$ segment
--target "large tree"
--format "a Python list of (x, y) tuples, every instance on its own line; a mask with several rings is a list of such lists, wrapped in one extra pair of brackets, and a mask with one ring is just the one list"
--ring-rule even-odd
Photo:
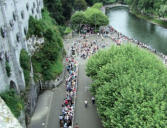
[(51, 16), (55, 19), (58, 24), (64, 24), (65, 20), (65, 18), (63, 14), (64, 11), (61, 0), (44, 0), (44, 3), (50, 13)]
[(95, 27), (97, 30), (100, 26), (104, 26), (108, 25), (109, 21), (108, 17), (102, 13), (102, 12), (99, 8), (99, 7), (98, 5), (96, 9), (96, 6), (92, 6), (94, 7), (89, 8), (85, 11), (84, 12), (82, 11), (77, 12), (73, 14), (71, 18), (71, 22), (73, 25), (78, 24), (86, 24), (90, 26)]
[(141, 49), (136, 46), (128, 45), (117, 46), (113, 45), (109, 50), (105, 51), (101, 51), (96, 54), (89, 59), (88, 62), (86, 71), (88, 76), (91, 76), (93, 82), (91, 86), (91, 91), (95, 94), (98, 112), (102, 120), (103, 124), (105, 128), (155, 128), (165, 128), (167, 125), (167, 114), (166, 110), (167, 104), (167, 71), (166, 67), (157, 57), (151, 53), (145, 50)]
[(67, 21), (68, 20), (69, 20), (71, 16), (73, 10), (74, 0), (61, 0), (63, 9), (63, 15)]
[(86, 4), (85, 0), (75, 0), (74, 5), (75, 10), (85, 10), (87, 7), (87, 2)]
[(73, 14), (70, 21), (72, 25), (72, 28), (75, 29), (79, 29), (79, 33), (80, 32), (81, 26), (82, 24), (86, 24), (86, 20), (87, 22), (85, 15), (86, 14), (82, 11), (77, 11), (77, 12)]
[(92, 26), (97, 27), (97, 28), (101, 26), (105, 26), (108, 25), (109, 21), (107, 16), (102, 13), (101, 10), (94, 8), (88, 8), (85, 12), (86, 20), (87, 18), (87, 23)]

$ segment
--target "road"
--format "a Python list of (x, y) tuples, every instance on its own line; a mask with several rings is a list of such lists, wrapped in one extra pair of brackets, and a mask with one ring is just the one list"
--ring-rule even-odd
[[(77, 97), (76, 101), (75, 116), (74, 126), (77, 122), (79, 124), (79, 128), (103, 128), (101, 122), (99, 118), (96, 110), (96, 106), (91, 103), (91, 98), (92, 96), (89, 91), (89, 86), (91, 83), (91, 79), (86, 76), (85, 67), (86, 62), (84, 61), (83, 60), (81, 64), (80, 62), (79, 69), (78, 86)], [(87, 99), (88, 101), (88, 108), (85, 108), (84, 104), (84, 100)]]
[[(61, 106), (65, 97), (65, 86), (63, 82), (62, 84), (52, 90), (48, 90), (43, 92), (39, 97), (36, 109), (31, 119), (31, 122), (28, 128), (59, 128), (59, 114), (61, 114)], [(77, 96), (76, 100), (75, 115), (74, 126), (77, 122), (79, 124), (79, 128), (103, 128), (101, 122), (99, 118), (96, 110), (96, 106), (91, 104), (91, 97), (92, 97), (89, 91), (88, 90), (91, 83), (91, 79), (87, 77), (85, 71), (86, 61), (81, 59), (80, 61), (79, 59), (79, 68), (78, 85)], [(70, 44), (74, 41), (78, 39), (79, 38), (74, 38), (66, 41), (65, 46), (66, 51), (70, 49)], [(87, 99), (88, 101), (88, 108), (84, 108), (84, 100)], [(92, 36), (88, 39), (91, 40), (95, 40), (97, 36)], [(109, 39), (104, 40), (109, 43), (112, 41)]]

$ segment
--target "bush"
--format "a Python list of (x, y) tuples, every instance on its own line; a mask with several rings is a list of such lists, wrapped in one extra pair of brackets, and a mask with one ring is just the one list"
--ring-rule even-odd
[[(42, 47), (41, 47), (35, 51), (34, 55), (32, 57), (32, 63), (34, 71), (35, 80), (41, 79), (44, 80), (50, 80), (56, 78), (57, 74), (58, 76), (62, 70), (61, 69), (62, 65), (63, 66), (62, 62), (62, 58), (60, 61), (59, 57), (60, 59), (63, 55), (63, 44), (61, 36), (59, 32), (59, 30), (55, 23), (55, 22), (49, 15), (48, 11), (45, 9), (42, 14), (42, 18), (40, 21), (44, 29), (43, 30), (43, 35), (45, 42)], [(60, 68), (52, 71), (52, 69), (56, 69), (54, 68), (58, 66), (59, 64)]]
[(64, 33), (66, 29), (66, 26), (60, 26), (59, 24), (58, 28), (60, 33), (62, 37), (66, 34)]
[(87, 8), (87, 4), (85, 0), (75, 0), (74, 5), (75, 10), (85, 10)]
[(5, 101), (7, 105), (10, 109), (16, 118), (18, 118), (20, 115), (21, 109), (22, 111), (24, 107), (24, 103), (20, 96), (16, 94), (17, 93), (13, 90), (9, 90), (9, 91), (2, 93), (0, 95), (4, 101)]
[(11, 69), (9, 64), (6, 60), (5, 66), (6, 64), (6, 68), (7, 76), (10, 77), (11, 73)]
[(97, 9), (101, 9), (103, 6), (103, 4), (101, 3), (95, 3), (92, 7)]
[(154, 55), (147, 51), (131, 45), (124, 45), (120, 46), (112, 46), (110, 50), (105, 51), (101, 51), (91, 57), (88, 61), (86, 70), (88, 75), (92, 77), (93, 81), (91, 89), (95, 95), (97, 103), (98, 112), (103, 122), (104, 128), (118, 128), (123, 127), (132, 128), (141, 127), (145, 128), (160, 127), (166, 127), (167, 123), (166, 119), (167, 115), (166, 109), (167, 103), (167, 70), (164, 64)]
[(22, 49), (20, 53), (20, 64), (23, 70), (24, 74), (25, 82), (26, 82), (26, 86), (30, 85), (29, 84), (30, 78), (31, 64), (30, 61), (30, 57), (27, 52), (26, 50)]
[(32, 36), (33, 35), (37, 35), (35, 36), (42, 37), (43, 36), (44, 28), (44, 27), (41, 21), (39, 20), (34, 19), (32, 16), (30, 16), (29, 21), (29, 27), (28, 32), (26, 36), (28, 38)]
[(66, 27), (65, 32), (64, 30), (64, 34), (66, 34), (66, 35), (72, 32), (72, 29), (70, 27)]

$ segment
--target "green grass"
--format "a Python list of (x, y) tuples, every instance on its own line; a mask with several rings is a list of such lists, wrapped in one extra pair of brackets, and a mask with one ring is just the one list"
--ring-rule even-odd
[(16, 118), (18, 118), (20, 115), (21, 110), (23, 110), (24, 106), (24, 102), (19, 95), (18, 96), (14, 90), (10, 90), (8, 91), (7, 91), (3, 93), (0, 94), (0, 95), (10, 109)]

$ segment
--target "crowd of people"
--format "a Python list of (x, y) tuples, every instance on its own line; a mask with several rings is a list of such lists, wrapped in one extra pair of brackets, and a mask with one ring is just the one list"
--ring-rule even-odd
[[(85, 59), (89, 58), (92, 54), (96, 53), (99, 49), (104, 48), (108, 45), (110, 45), (110, 42), (105, 42), (103, 38), (106, 37), (108, 37), (112, 39), (117, 45), (121, 45), (122, 43), (129, 42), (135, 43), (137, 45), (142, 48), (145, 48), (157, 54), (163, 58), (165, 59), (165, 63), (167, 63), (167, 56), (166, 56), (163, 54), (158, 52), (150, 46), (147, 45), (139, 41), (128, 37), (124, 35), (116, 30), (111, 26), (104, 27), (99, 34), (98, 32), (97, 35), (95, 39), (93, 40), (89, 40), (88, 41), (87, 36), (91, 36), (89, 35), (94, 34), (93, 29), (89, 28), (88, 26), (84, 26), (84, 29), (85, 33), (80, 35), (82, 36), (81, 37), (74, 41), (71, 46), (70, 49), (70, 56), (66, 58), (66, 61), (67, 67), (66, 67), (68, 75), (66, 79), (66, 85), (65, 83), (66, 89), (66, 96), (62, 105), (62, 113), (59, 117), (60, 123), (60, 128), (72, 128), (72, 121), (74, 117), (74, 98), (76, 93), (77, 87), (77, 78), (78, 70), (77, 57), (84, 59)], [(87, 99), (83, 102), (85, 103), (85, 107), (87, 107), (88, 103)], [(96, 103), (95, 102), (95, 98), (93, 96), (92, 98), (92, 104)], [(77, 123), (76, 128), (79, 128), (78, 124)]]
[[(103, 34), (106, 33), (109, 35), (110, 35), (110, 37), (117, 45), (121, 45), (122, 43), (129, 42), (135, 43), (137, 45), (142, 48), (144, 48), (156, 54), (162, 58), (167, 65), (167, 56), (166, 56), (162, 53), (159, 52), (155, 49), (150, 46), (145, 44), (146, 43), (143, 43), (140, 41), (129, 37), (124, 35), (124, 34), (121, 33), (116, 30), (111, 26), (108, 26), (103, 28), (103, 32), (102, 32)], [(116, 36), (113, 36), (114, 35)]]
[(86, 38), (83, 37), (86, 35), (82, 35), (81, 38), (73, 42), (72, 48), (71, 46), (72, 55), (77, 56), (78, 56), (83, 59), (85, 59), (89, 58), (92, 54), (96, 53), (99, 49), (104, 48), (110, 43), (104, 42), (103, 43), (103, 39), (99, 36), (101, 35), (97, 36), (97, 39), (93, 40), (89, 40)]
[(77, 61), (75, 61), (73, 57), (67, 57), (66, 60), (67, 68), (66, 66), (67, 72), (67, 76), (65, 84), (66, 90), (66, 96), (64, 100), (64, 103), (62, 105), (62, 110), (61, 114), (62, 113), (59, 117), (60, 124), (60, 128), (72, 128), (72, 122), (74, 114), (74, 100), (76, 92), (77, 84), (77, 76), (78, 72), (77, 65)]

